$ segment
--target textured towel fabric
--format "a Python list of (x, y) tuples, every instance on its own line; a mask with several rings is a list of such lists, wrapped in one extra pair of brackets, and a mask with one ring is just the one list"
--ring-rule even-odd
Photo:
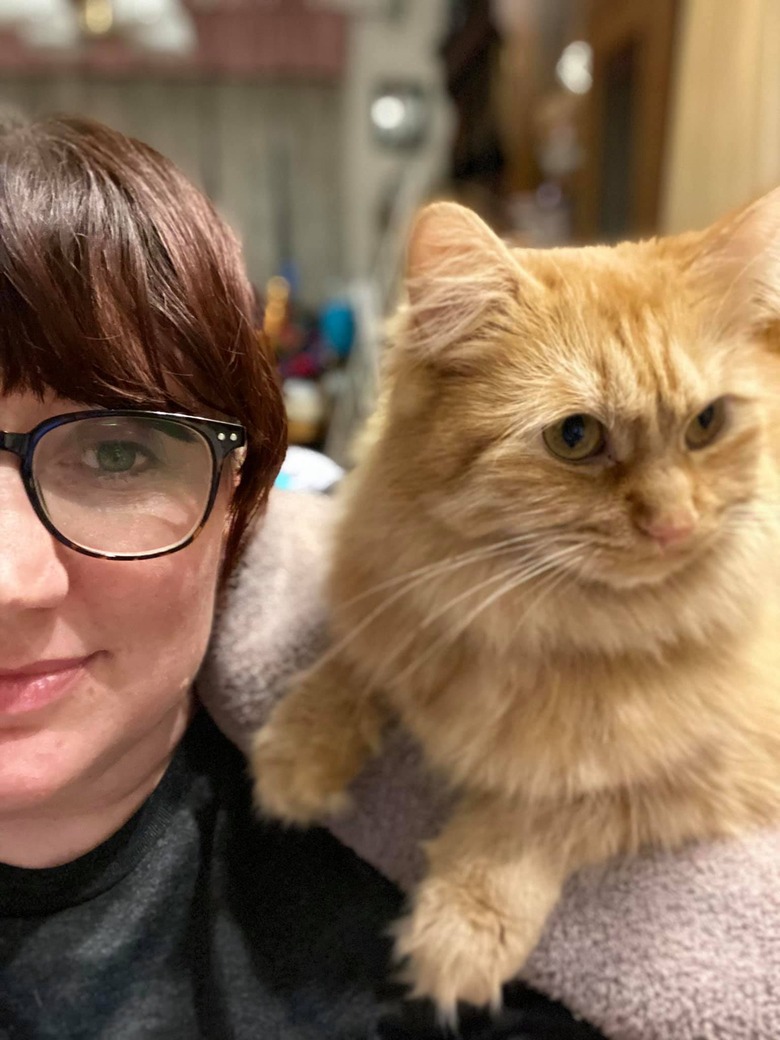
[[(528, 982), (592, 1022), (614, 1040), (780, 1040), (780, 830), (750, 835), (737, 842), (696, 846), (674, 855), (653, 854), (583, 872), (572, 879), (523, 975)], [(226, 734), (242, 747), (297, 670), (313, 661), (326, 643), (322, 588), (334, 511), (332, 500), (276, 491), (272, 497), (268, 515), (228, 589), (198, 686), (200, 695)], [(422, 868), (419, 839), (432, 834), (446, 809), (446, 798), (426, 774), (414, 745), (399, 733), (391, 736), (385, 751), (356, 783), (356, 809), (348, 819), (335, 822), (332, 829), (364, 857), (401, 885), (410, 885)]]

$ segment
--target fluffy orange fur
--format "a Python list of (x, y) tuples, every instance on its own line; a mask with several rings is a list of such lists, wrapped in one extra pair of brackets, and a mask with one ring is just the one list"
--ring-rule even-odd
[[(780, 811), (779, 464), (780, 190), (701, 233), (620, 246), (542, 251), (508, 249), (473, 213), (448, 203), (432, 205), (418, 217), (409, 248), (407, 290), (388, 359), (385, 392), (367, 454), (349, 480), (330, 582), (334, 646), (281, 703), (254, 742), (253, 763), (259, 805), (290, 821), (305, 823), (343, 807), (349, 782), (380, 746), (386, 720), (396, 717), (417, 737), (429, 762), (459, 794), (452, 817), (428, 848), (428, 871), (398, 929), (397, 944), (417, 993), (430, 996), (450, 1015), (459, 999), (480, 1004), (499, 1001), (501, 983), (520, 969), (571, 871), (648, 845), (673, 847), (690, 840), (732, 835), (775, 819)], [(542, 432), (571, 414), (593, 416), (605, 429), (604, 449), (585, 463), (567, 462), (548, 451)], [(685, 431), (717, 399), (726, 419), (711, 444), (692, 450)]]

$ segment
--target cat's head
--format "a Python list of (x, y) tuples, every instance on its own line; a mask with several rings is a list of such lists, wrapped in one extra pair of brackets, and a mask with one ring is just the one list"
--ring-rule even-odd
[(619, 587), (657, 583), (709, 554), (749, 548), (775, 519), (779, 430), (772, 404), (780, 388), (777, 357), (772, 352), (773, 322), (780, 318), (780, 189), (702, 233), (616, 246), (543, 251), (509, 249), (472, 212), (446, 202), (430, 206), (418, 217), (410, 242), (407, 276), (408, 300), (400, 319), (390, 363), (392, 388), (383, 454), (402, 493), (465, 539), (516, 539), (533, 556), (553, 561), (585, 578)]

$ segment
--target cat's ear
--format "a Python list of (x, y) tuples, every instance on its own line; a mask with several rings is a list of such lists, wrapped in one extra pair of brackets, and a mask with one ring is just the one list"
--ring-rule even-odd
[(723, 219), (703, 233), (695, 267), (704, 278), (718, 300), (714, 315), (722, 326), (760, 327), (780, 320), (780, 187)]
[(517, 309), (523, 284), (527, 279), (508, 248), (474, 212), (453, 202), (432, 203), (420, 212), (412, 228), (407, 254), (405, 286), (407, 295), (404, 338), (416, 355), (434, 361), (453, 360), (476, 347), (488, 337), (499, 333), (502, 327), (511, 330), (513, 312)]

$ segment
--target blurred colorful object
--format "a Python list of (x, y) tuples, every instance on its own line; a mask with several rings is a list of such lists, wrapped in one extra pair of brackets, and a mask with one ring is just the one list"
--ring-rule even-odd
[(33, 46), (46, 47), (73, 47), (80, 39), (80, 31), (77, 12), (70, 0), (1, 0), (0, 5), (0, 28), (10, 28), (15, 30), (23, 41)]
[(278, 275), (270, 278), (265, 287), (264, 299), (263, 330), (274, 353), (283, 378), (317, 380), (325, 373), (343, 363), (350, 353), (355, 337), (355, 313), (346, 299), (336, 297), (326, 302), (317, 314), (306, 311), (296, 303), (293, 285), (288, 278)]
[(3, 73), (54, 70), (60, 75), (63, 68), (121, 75), (159, 67), (168, 73), (175, 68), (209, 77), (290, 78), (336, 84), (342, 81), (347, 56), (347, 17), (325, 5), (281, 0), (0, 0), (0, 27), (1, 32), (0, 63)]
[(193, 20), (182, 0), (0, 0), (0, 27), (14, 28), (22, 41), (36, 48), (74, 50), (85, 40), (96, 40), (107, 36), (124, 38), (135, 47), (164, 54), (189, 55), (196, 49), (198, 41)]
[(264, 332), (275, 349), (280, 340), (289, 319), (290, 285), (286, 279), (280, 276), (270, 278), (266, 286), (266, 298), (263, 323)]
[(304, 379), (290, 378), (283, 382), (283, 393), (288, 422), (290, 443), (309, 444), (316, 442), (322, 434), (326, 415), (326, 404), (323, 393), (316, 382)]
[(293, 445), (289, 448), (276, 482), (276, 487), (287, 490), (315, 492), (327, 492), (339, 482), (344, 474), (344, 470), (328, 457), (319, 452), (303, 447)]
[(319, 319), (319, 328), (326, 345), (333, 350), (339, 360), (344, 360), (349, 354), (355, 337), (355, 317), (353, 309), (345, 300), (335, 299), (326, 303), (321, 309)]
[(320, 443), (325, 435), (339, 384), (333, 381), (349, 354), (355, 338), (356, 323), (354, 310), (346, 299), (335, 297), (327, 301), (316, 314), (301, 307), (295, 299), (294, 284), (286, 277), (276, 274), (265, 285), (262, 330), (273, 352), (281, 375), (291, 443), (307, 445)]

